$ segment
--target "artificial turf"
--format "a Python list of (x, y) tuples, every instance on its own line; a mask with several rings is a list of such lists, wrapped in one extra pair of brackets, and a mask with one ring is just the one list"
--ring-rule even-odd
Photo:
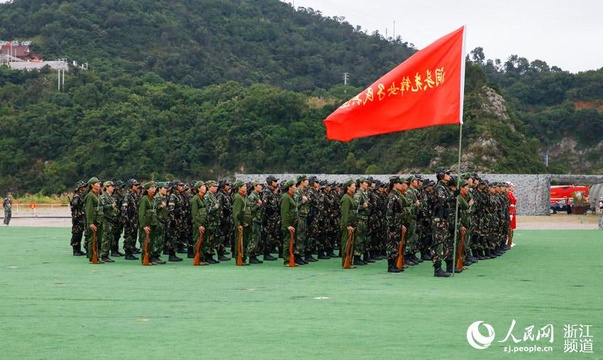
[[(84, 257), (72, 257), (69, 244), (70, 233), (68, 228), (2, 227), (0, 231), (0, 320), (1, 358), (8, 359), (386, 359), (496, 359), (500, 358), (535, 359), (595, 359), (603, 355), (602, 254), (603, 233), (599, 231), (516, 231), (516, 246), (500, 258), (482, 261), (452, 278), (434, 278), (431, 264), (424, 263), (397, 274), (386, 273), (385, 261), (350, 270), (341, 269), (341, 259), (333, 259), (288, 269), (279, 261), (237, 268), (233, 261), (195, 268), (190, 258), (178, 263), (145, 267), (138, 262), (115, 258), (115, 264), (90, 265)], [(476, 350), (467, 343), (467, 329), (474, 321), (484, 321), (496, 330), (495, 340), (486, 350)], [(588, 325), (592, 351), (576, 336), (566, 339), (565, 324)], [(552, 352), (507, 353), (504, 346), (552, 346)], [(547, 338), (531, 340), (527, 328), (533, 326), (533, 337), (549, 323), (554, 329), (554, 342)], [(504, 340), (514, 319), (516, 324), (511, 334), (521, 341)]]

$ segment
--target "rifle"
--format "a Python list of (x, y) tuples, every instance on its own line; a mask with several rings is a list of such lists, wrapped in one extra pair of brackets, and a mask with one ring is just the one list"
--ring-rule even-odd
[(93, 230), (92, 250), (92, 255), (91, 260), (92, 264), (97, 264), (99, 263), (97, 251), (97, 234), (96, 230)]
[(460, 270), (464, 270), (463, 258), (464, 244), (465, 234), (466, 236), (466, 230), (462, 229), (461, 230), (461, 235), (460, 242), (458, 250), (456, 265), (456, 268)]
[(196, 266), (204, 265), (208, 265), (209, 264), (205, 262), (201, 262), (201, 248), (203, 237), (204, 232), (200, 232), (199, 238), (196, 247), (196, 251), (195, 256), (193, 261), (193, 265)]
[(343, 266), (344, 269), (348, 269), (352, 268), (351, 263), (351, 250), (353, 239), (353, 234), (354, 230), (352, 229), (353, 230), (348, 229), (348, 240), (346, 245), (346, 249), (345, 258)]
[(241, 266), (245, 265), (243, 261), (243, 230), (239, 228), (238, 230), (238, 234), (237, 249), (238, 250), (236, 264), (237, 266)]
[(404, 269), (403, 251), (404, 247), (405, 240), (405, 236), (407, 228), (403, 225), (402, 224), (402, 229), (401, 240), (399, 245), (397, 261), (396, 266), (399, 269)]
[(295, 262), (294, 247), (295, 238), (294, 240), (294, 230), (290, 230), (290, 237), (289, 256), (289, 267), (294, 267), (296, 266)]
[(146, 234), (144, 246), (144, 254), (142, 263), (144, 266), (148, 266), (151, 265), (149, 259), (149, 251), (150, 235), (150, 231), (147, 233)]

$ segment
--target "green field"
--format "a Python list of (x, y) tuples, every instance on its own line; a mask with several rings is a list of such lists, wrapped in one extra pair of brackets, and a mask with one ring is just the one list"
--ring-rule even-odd
[[(113, 264), (90, 265), (85, 258), (71, 256), (69, 228), (1, 227), (0, 234), (0, 335), (3, 359), (387, 359), (597, 359), (603, 355), (603, 231), (517, 231), (516, 246), (500, 258), (480, 262), (452, 278), (434, 278), (431, 266), (425, 262), (400, 274), (386, 274), (384, 261), (353, 270), (341, 270), (339, 258), (294, 268), (284, 268), (281, 261), (237, 268), (233, 262), (195, 268), (190, 260), (145, 268), (137, 261), (119, 260)], [(496, 331), (495, 339), (486, 350), (475, 350), (467, 342), (467, 329), (474, 321), (484, 321)], [(505, 353), (504, 346), (552, 346), (552, 352)], [(583, 337), (565, 334), (565, 324), (592, 325)], [(555, 341), (545, 337), (535, 340), (540, 330), (552, 324)], [(516, 345), (510, 337), (504, 341), (514, 319), (516, 324), (511, 334), (519, 341)], [(483, 325), (479, 333), (488, 335)], [(529, 339), (531, 325), (534, 340)]]

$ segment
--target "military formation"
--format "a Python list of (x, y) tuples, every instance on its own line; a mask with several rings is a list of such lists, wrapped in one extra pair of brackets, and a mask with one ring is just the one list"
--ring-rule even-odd
[(357, 268), (386, 259), (388, 273), (398, 273), (426, 261), (432, 262), (435, 277), (448, 277), (481, 260), (495, 258), (505, 253), (511, 244), (513, 234), (511, 224), (516, 209), (509, 183), (490, 183), (474, 173), (461, 174), (460, 179), (444, 168), (438, 168), (435, 182), (416, 174), (406, 178), (394, 176), (386, 182), (365, 178), (336, 183), (305, 176), (281, 182), (275, 176), (268, 176), (264, 182), (255, 181), (247, 183), (225, 179), (185, 183), (179, 180), (164, 182), (149, 181), (143, 184), (134, 179), (102, 182), (96, 177), (78, 182), (71, 202), (72, 222), (71, 244), (74, 256), (86, 256), (92, 263), (111, 263), (116, 258), (141, 261), (145, 265), (166, 264), (161, 255), (167, 255), (167, 262), (181, 262), (185, 256), (195, 265), (210, 265), (232, 260), (238, 267), (282, 259), (284, 266), (293, 267), (338, 257), (344, 269)]

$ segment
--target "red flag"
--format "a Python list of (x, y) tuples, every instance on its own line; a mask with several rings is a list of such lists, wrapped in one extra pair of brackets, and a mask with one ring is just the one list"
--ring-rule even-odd
[(464, 26), (441, 38), (413, 55), (374, 83), (369, 87), (342, 105), (324, 120), (327, 139), (346, 141), (356, 138), (431, 126), (462, 123), (463, 80), (464, 74)]

